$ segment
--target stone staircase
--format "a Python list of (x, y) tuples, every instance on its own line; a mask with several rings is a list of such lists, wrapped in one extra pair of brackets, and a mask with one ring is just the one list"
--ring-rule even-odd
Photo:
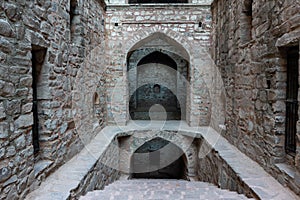
[(134, 179), (132, 180), (119, 180), (105, 187), (104, 190), (97, 190), (89, 192), (84, 196), (80, 196), (80, 200), (143, 200), (147, 199), (156, 200), (167, 200), (165, 199), (174, 200), (182, 199), (185, 200), (196, 200), (203, 199), (212, 200), (223, 199), (232, 200), (236, 199), (239, 200), (248, 199), (247, 197), (241, 194), (227, 190), (223, 190), (209, 183), (199, 182), (192, 182), (181, 180), (174, 180), (152, 179)]

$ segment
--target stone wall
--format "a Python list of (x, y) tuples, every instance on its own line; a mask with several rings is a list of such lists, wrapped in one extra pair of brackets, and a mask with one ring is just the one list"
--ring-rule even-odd
[(119, 149), (118, 140), (115, 138), (109, 145), (97, 161), (94, 166), (84, 177), (81, 181), (81, 183), (74, 189), (69, 193), (71, 193), (68, 199), (74, 199), (78, 198), (78, 197), (86, 194), (87, 192), (95, 190), (101, 190), (107, 185), (115, 181), (120, 178), (120, 172), (116, 169), (118, 169), (119, 161)]
[(222, 189), (227, 189), (231, 191), (235, 191), (240, 194), (244, 194), (248, 197), (259, 199), (249, 186), (243, 183), (243, 181), (235, 171), (231, 168), (230, 164), (225, 161), (222, 157), (218, 155), (218, 152), (211, 147), (204, 139), (201, 144), (198, 148), (199, 154), (200, 156), (202, 153), (209, 152), (206, 155), (197, 159), (198, 169), (197, 173), (199, 181), (212, 183)]
[[(286, 82), (287, 78), (286, 71), (286, 47), (299, 45), (299, 31), (300, 25), (299, 14), (300, 2), (295, 0), (287, 1), (252, 1), (233, 1), (215, 0), (212, 5), (213, 19), (213, 56), (217, 65), (221, 72), (226, 90), (226, 130), (223, 135), (242, 151), (260, 164), (283, 184), (291, 187), (298, 195), (300, 191), (299, 176), (299, 147), (300, 149), (299, 132), (297, 139), (297, 150), (296, 155), (288, 155), (285, 151), (285, 131), (286, 111), (285, 107), (286, 93)], [(276, 167), (275, 163), (284, 163), (288, 169), (292, 170), (294, 175), (287, 175), (290, 173), (282, 172)]]
[(153, 47), (152, 41), (160, 41), (160, 49), (170, 51), (176, 53), (189, 62), (188, 75), (189, 84), (186, 88), (186, 118), (187, 122), (193, 126), (212, 124), (213, 120), (215, 126), (222, 124), (222, 103), (222, 99), (218, 85), (216, 72), (210, 58), (209, 49), (209, 44), (210, 24), (211, 16), (209, 6), (189, 6), (187, 5), (179, 7), (169, 5), (167, 10), (163, 5), (155, 6), (148, 5), (138, 6), (107, 6), (106, 28), (107, 32), (107, 52), (108, 58), (107, 73), (107, 81), (108, 109), (108, 122), (112, 124), (125, 124), (129, 118), (129, 90), (127, 74), (127, 58), (137, 49)]
[[(105, 78), (105, 70), (106, 60), (104, 59), (105, 55), (105, 37), (104, 22), (105, 14), (104, 10), (105, 4), (101, 1), (96, 0), (91, 2), (83, 1), (80, 3), (75, 11), (74, 24), (71, 30), (74, 31), (71, 43), (70, 63), (69, 68), (76, 77), (72, 80), (72, 107), (74, 116), (74, 120), (79, 137), (84, 144), (88, 143), (95, 135), (97, 131), (104, 127), (106, 122), (106, 94), (104, 82)], [(94, 99), (97, 94), (98, 100)]]
[[(62, 1), (1, 1), (0, 6), (0, 61), (1, 65), (0, 74), (0, 161), (0, 199), (22, 199), (30, 189), (34, 189), (49, 173), (69, 159), (75, 154), (80, 151), (83, 146), (80, 136), (80, 131), (75, 129), (78, 125), (74, 116), (79, 113), (77, 105), (73, 104), (77, 97), (71, 92), (79, 88), (78, 83), (84, 78), (80, 74), (89, 75), (90, 84), (99, 85), (99, 80), (95, 75), (97, 70), (103, 66), (104, 60), (87, 59), (92, 49), (100, 45), (99, 56), (103, 52), (104, 38), (103, 13), (103, 3), (96, 1), (77, 1), (77, 6), (70, 11), (70, 3), (75, 1), (60, 0)], [(33, 108), (33, 83), (32, 68), (38, 66), (39, 75), (37, 79), (37, 102), (39, 125), (39, 140), (40, 148), (38, 153), (34, 155), (32, 142)], [(96, 89), (79, 91), (92, 99), (92, 94), (97, 91)], [(85, 113), (93, 112), (88, 108), (83, 107), (80, 112)], [(91, 135), (91, 128), (85, 135)], [(103, 123), (96, 126), (102, 127)], [(73, 20), (69, 19), (72, 14)], [(91, 99), (85, 102), (92, 102)]]

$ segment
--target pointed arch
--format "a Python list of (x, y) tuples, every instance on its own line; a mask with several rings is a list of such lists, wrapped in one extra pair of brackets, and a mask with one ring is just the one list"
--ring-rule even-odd
[[(159, 45), (158, 52), (168, 52), (167, 57), (173, 54), (180, 56), (181, 60), (179, 63), (187, 63), (183, 66), (180, 66), (186, 69), (185, 70), (179, 69), (180, 73), (175, 74), (175, 83), (173, 84), (176, 88), (174, 93), (176, 94), (178, 98), (177, 107), (181, 109), (181, 120), (185, 120), (188, 119), (187, 115), (189, 115), (187, 107), (190, 103), (186, 103), (192, 98), (189, 97), (190, 93), (189, 83), (189, 72), (191, 71), (190, 66), (191, 59), (189, 51), (191, 50), (189, 42), (183, 37), (184, 35), (178, 33), (168, 29), (152, 27), (146, 30), (137, 31), (133, 38), (125, 44), (125, 49), (127, 49), (126, 59), (128, 76), (128, 90), (129, 98), (127, 103), (128, 113), (128, 118), (130, 118), (129, 99), (133, 98), (133, 105), (136, 109), (138, 99), (134, 92), (137, 90), (137, 82), (138, 78), (136, 78), (138, 74), (137, 67), (130, 67), (130, 59), (134, 52), (148, 49), (153, 47), (151, 42), (155, 41), (163, 45)], [(176, 65), (179, 64), (174, 61), (172, 65)], [(177, 65), (175, 71), (177, 71)]]
[(187, 179), (187, 158), (182, 149), (173, 143), (160, 137), (156, 137), (140, 146), (133, 154), (131, 160), (131, 174), (132, 178), (152, 178), (183, 179)]
[(150, 30), (145, 30), (136, 32), (135, 36), (127, 43), (125, 48), (127, 49), (127, 59), (133, 51), (156, 39), (159, 39), (176, 48), (177, 52), (173, 52), (180, 55), (185, 59), (190, 62), (191, 59), (189, 50), (193, 48), (191, 48), (190, 45), (186, 39), (180, 34), (174, 31), (167, 29), (158, 30), (158, 29), (153, 28)]
[(150, 63), (158, 63), (166, 65), (171, 67), (176, 70), (177, 70), (177, 63), (168, 55), (164, 53), (157, 51), (155, 51), (145, 56), (138, 62), (137, 66)]
[[(123, 139), (120, 145), (126, 147), (122, 152), (120, 156), (121, 160), (120, 159), (121, 165), (120, 170), (126, 173), (130, 173), (131, 169), (131, 161), (136, 150), (148, 142), (156, 138), (160, 138), (178, 147), (182, 151), (184, 159), (185, 157), (186, 174), (185, 174), (188, 178), (192, 178), (196, 176), (197, 166), (196, 167), (197, 151), (197, 145), (196, 147), (197, 142), (191, 137), (187, 137), (178, 132), (170, 131), (153, 131), (145, 133), (145, 130), (140, 132), (135, 132), (134, 136), (127, 137), (126, 139)], [(173, 157), (174, 160), (179, 159)], [(140, 136), (143, 135), (143, 137)]]

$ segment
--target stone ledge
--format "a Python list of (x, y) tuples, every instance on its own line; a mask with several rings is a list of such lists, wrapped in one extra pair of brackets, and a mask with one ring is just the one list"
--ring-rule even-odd
[(36, 164), (35, 162), (34, 168), (34, 172), (35, 178), (40, 175), (43, 171), (51, 166), (54, 162), (50, 160), (42, 160), (38, 161)]
[[(224, 160), (240, 179), (241, 182), (246, 185), (257, 198), (262, 199), (282, 200), (283, 199), (300, 199), (300, 198), (290, 190), (282, 185), (269, 174), (258, 164), (241, 152), (235, 147), (229, 143), (226, 139), (221, 136), (211, 128), (207, 128), (210, 130), (209, 134), (203, 135), (204, 139), (210, 144), (220, 157)], [(214, 140), (218, 137), (217, 142)]]
[(278, 163), (280, 164), (275, 164), (276, 167), (282, 172), (283, 172), (288, 176), (293, 179), (294, 179), (296, 170), (291, 166), (285, 163)]
[(30, 193), (26, 198), (31, 200), (36, 199), (51, 200), (53, 199), (60, 200), (68, 199), (72, 190), (76, 189), (95, 164), (105, 151), (110, 144), (117, 136), (126, 135), (126, 132), (137, 130), (176, 130), (182, 132), (182, 134), (191, 137), (203, 137), (213, 148), (218, 154), (234, 171), (240, 178), (242, 182), (248, 186), (255, 193), (259, 199), (274, 200), (291, 199), (300, 199), (299, 197), (279, 183), (260, 166), (232, 145), (213, 129), (209, 127), (189, 127), (186, 122), (178, 121), (169, 121), (165, 122), (153, 121), (150, 123), (147, 121), (130, 121), (127, 126), (110, 126), (106, 127), (78, 154), (52, 174), (42, 183), (38, 189)]
[(275, 169), (279, 172), (278, 177), (279, 182), (283, 185), (289, 185), (290, 188), (294, 191), (298, 192), (299, 195), (300, 191), (298, 188), (300, 184), (300, 173), (298, 172), (297, 171), (295, 167), (286, 163), (277, 163), (279, 164), (275, 164)]
[(285, 47), (294, 46), (298, 44), (299, 44), (300, 34), (300, 30), (294, 30), (294, 31), (287, 33), (286, 33), (277, 40), (275, 46), (278, 47)]

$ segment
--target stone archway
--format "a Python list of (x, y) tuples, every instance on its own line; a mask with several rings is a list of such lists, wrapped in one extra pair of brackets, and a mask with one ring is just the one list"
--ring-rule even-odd
[[(159, 26), (149, 28), (137, 29), (127, 42), (124, 47), (127, 52), (125, 59), (128, 67), (128, 56), (130, 56), (134, 50), (136, 50), (148, 43), (153, 43), (154, 39), (159, 39), (160, 44), (166, 43), (174, 47), (170, 49), (164, 48), (163, 51), (168, 51), (182, 56), (188, 62), (187, 73), (187, 81), (188, 87), (185, 88), (187, 93), (185, 100), (186, 100), (186, 106), (185, 121), (191, 126), (211, 126), (219, 130), (219, 125), (223, 125), (225, 118), (224, 111), (226, 103), (225, 104), (224, 87), (223, 82), (219, 72), (211, 58), (208, 48), (200, 42), (202, 40), (193, 40), (193, 42), (189, 41), (184, 35), (171, 29)], [(129, 103), (129, 97), (127, 100), (127, 108)], [(127, 94), (129, 94), (128, 86), (127, 86)], [(127, 114), (129, 117), (129, 108)], [(127, 76), (127, 84), (129, 80)]]
[[(210, 126), (219, 129), (219, 125), (224, 123), (224, 114), (223, 89), (222, 80), (219, 75), (218, 70), (214, 65), (209, 53), (207, 46), (200, 40), (190, 40), (183, 34), (162, 25), (158, 25), (140, 28), (134, 24), (126, 24), (128, 30), (108, 41), (108, 46), (115, 47), (120, 47), (117, 52), (110, 48), (114, 52), (113, 57), (108, 60), (111, 74), (109, 74), (109, 83), (107, 86), (107, 97), (108, 102), (107, 113), (107, 120), (108, 124), (114, 124), (125, 125), (130, 119), (129, 105), (130, 95), (130, 77), (128, 73), (128, 58), (137, 50), (144, 46), (150, 47), (154, 44), (164, 44), (161, 51), (167, 51), (181, 56), (184, 60), (188, 61), (186, 86), (184, 88), (187, 94), (184, 99), (186, 113), (184, 114), (186, 122), (191, 126)], [(183, 101), (179, 98), (179, 102)], [(125, 43), (120, 41), (126, 41)]]
[[(188, 77), (188, 61), (179, 56), (177, 53), (173, 53), (168, 50), (163, 50), (157, 47), (151, 48), (148, 47), (144, 49), (138, 49), (130, 53), (127, 62), (127, 66), (129, 90), (130, 101), (129, 102), (129, 111), (131, 119), (135, 120), (140, 119), (147, 119), (149, 118), (148, 114), (149, 108), (144, 115), (139, 115), (140, 113), (134, 116), (135, 110), (138, 110), (138, 97), (141, 87), (147, 87), (147, 91), (154, 94), (154, 87), (159, 85), (163, 94), (157, 96), (161, 99), (157, 99), (159, 104), (163, 106), (169, 116), (168, 120), (186, 120), (186, 100), (187, 96), (186, 91)], [(178, 105), (166, 106), (160, 103), (162, 97), (167, 101), (171, 98), (171, 102), (172, 102)], [(145, 77), (147, 71), (151, 72), (149, 76)], [(171, 78), (171, 82), (166, 80), (167, 77)], [(154, 71), (160, 71), (158, 74)], [(151, 75), (153, 79), (149, 79)], [(166, 91), (167, 95), (164, 94)], [(168, 73), (163, 73), (164, 71)]]
[[(132, 47), (127, 55), (127, 61), (129, 100), (129, 111), (131, 119), (149, 119), (148, 113), (149, 109), (147, 110), (140, 108), (141, 101), (144, 109), (148, 104), (161, 106), (164, 108), (157, 114), (167, 115), (167, 120), (186, 120), (187, 100), (189, 93), (188, 75), (189, 57), (187, 52), (179, 43), (162, 33), (155, 33), (146, 38), (142, 39)], [(156, 94), (154, 86), (158, 86), (161, 90), (160, 95)], [(162, 120), (164, 117), (157, 116), (154, 120)]]
[[(166, 162), (160, 164), (161, 170), (164, 171), (170, 169), (172, 163), (174, 166), (174, 161), (178, 163), (184, 163), (184, 165), (181, 169), (184, 171), (184, 176), (180, 176), (193, 181), (196, 176), (197, 168), (197, 142), (191, 137), (184, 136), (180, 133), (176, 131), (142, 130), (144, 131), (134, 131), (128, 134), (132, 136), (122, 137), (118, 138), (120, 147), (120, 170), (123, 174), (128, 175), (132, 174), (134, 171), (132, 168), (132, 163), (135, 154), (140, 152), (141, 160), (144, 160), (145, 156), (149, 158), (150, 153), (145, 150), (150, 144), (154, 146), (154, 153), (156, 148), (157, 149), (163, 149), (157, 152), (158, 153), (162, 152), (166, 154)], [(152, 157), (154, 161), (156, 155), (155, 152)], [(155, 141), (163, 141), (157, 143)], [(155, 168), (151, 171), (156, 171)], [(166, 169), (163, 167), (170, 167)], [(150, 159), (148, 163), (150, 165)], [(143, 172), (141, 171), (135, 171), (138, 172)]]
[(185, 155), (183, 151), (179, 147), (172, 143), (159, 137), (157, 137), (145, 143), (134, 152), (131, 159), (131, 169), (130, 173), (131, 178), (135, 178), (170, 179), (187, 179), (187, 160)]

